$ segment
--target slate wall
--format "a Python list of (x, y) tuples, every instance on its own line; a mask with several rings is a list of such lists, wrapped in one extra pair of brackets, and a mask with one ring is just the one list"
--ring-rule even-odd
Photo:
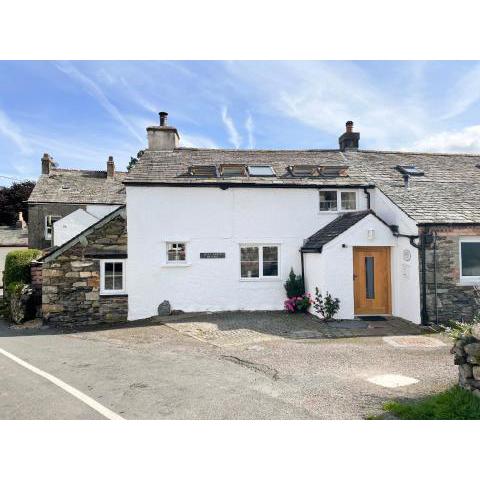
[(57, 325), (89, 325), (93, 324), (123, 321), (127, 320), (128, 306), (128, 295), (100, 295), (100, 260), (111, 258), (127, 258), (127, 224), (126, 219), (119, 215), (111, 219), (108, 223), (85, 236), (83, 243), (78, 243), (51, 260), (44, 262), (42, 269), (42, 316), (46, 323)]
[[(438, 318), (439, 323), (444, 323), (450, 320), (471, 320), (476, 312), (480, 310), (479, 300), (473, 285), (460, 284), (460, 237), (480, 236), (480, 225), (464, 226), (431, 226), (421, 228), (421, 233), (436, 233), (436, 253), (433, 242), (426, 246), (426, 286), (427, 312), (429, 321), (433, 322)], [(420, 268), (420, 286), (422, 281), (422, 276)], [(436, 271), (436, 283), (435, 280), (435, 269)]]

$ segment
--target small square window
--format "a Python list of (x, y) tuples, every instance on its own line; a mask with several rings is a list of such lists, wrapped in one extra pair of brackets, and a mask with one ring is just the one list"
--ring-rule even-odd
[(462, 278), (467, 279), (480, 279), (480, 238), (469, 240), (462, 240), (460, 244), (461, 264), (461, 274)]
[(186, 263), (186, 244), (177, 242), (168, 242), (167, 245), (167, 262), (172, 263)]
[(250, 176), (275, 176), (275, 172), (274, 172), (272, 167), (268, 165), (249, 165), (248, 167), (248, 171)]
[(342, 191), (341, 193), (340, 191), (341, 199), (341, 210), (356, 210), (356, 192), (350, 192)]
[(126, 293), (125, 284), (125, 275), (124, 260), (101, 260), (100, 281), (101, 282), (100, 289), (100, 293), (104, 295), (117, 295)]
[(337, 190), (320, 190), (320, 211), (337, 211)]

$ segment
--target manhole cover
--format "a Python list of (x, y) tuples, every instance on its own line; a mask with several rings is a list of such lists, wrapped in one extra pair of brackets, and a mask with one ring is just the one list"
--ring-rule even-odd
[(440, 340), (436, 338), (432, 338), (427, 336), (392, 336), (390, 337), (383, 337), (383, 340), (390, 345), (396, 347), (421, 347), (432, 348), (445, 346), (445, 344)]
[(414, 384), (419, 382), (419, 380), (414, 378), (401, 375), (393, 374), (386, 374), (382, 375), (379, 375), (366, 379), (371, 383), (384, 387), (389, 388), (395, 388), (409, 385)]

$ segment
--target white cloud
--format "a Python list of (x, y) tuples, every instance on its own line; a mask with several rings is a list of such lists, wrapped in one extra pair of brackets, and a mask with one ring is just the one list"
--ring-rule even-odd
[(32, 149), (24, 134), (22, 134), (20, 127), (13, 122), (4, 112), (0, 110), (0, 134), (2, 135), (12, 142), (20, 149), (21, 153), (26, 154), (32, 153)]
[(254, 124), (253, 119), (250, 113), (249, 112), (246, 120), (245, 123), (245, 129), (247, 130), (248, 138), (248, 147), (249, 149), (253, 149), (255, 148), (254, 129)]
[(229, 135), (229, 140), (236, 149), (240, 149), (242, 139), (237, 129), (236, 128), (232, 118), (228, 114), (228, 110), (225, 105), (222, 109), (222, 120), (226, 128)]
[(58, 69), (80, 83), (91, 96), (96, 99), (99, 104), (116, 120), (126, 128), (138, 141), (143, 141), (143, 139), (122, 113), (119, 110), (108, 98), (102, 89), (92, 80), (72, 65), (67, 63), (68, 64), (61, 64), (57, 65)]
[(191, 135), (182, 133), (180, 140), (180, 146), (188, 148), (201, 148), (214, 149), (219, 147), (214, 141), (207, 137), (199, 135)]
[(446, 131), (430, 135), (423, 139), (415, 142), (413, 145), (413, 150), (425, 151), (448, 152), (480, 152), (480, 125), (475, 125), (456, 131)]

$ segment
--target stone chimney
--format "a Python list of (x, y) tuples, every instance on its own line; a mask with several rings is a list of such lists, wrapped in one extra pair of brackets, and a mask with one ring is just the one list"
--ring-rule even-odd
[(48, 153), (44, 153), (44, 154), (41, 160), (42, 169), (41, 173), (45, 175), (49, 175), (53, 166), (55, 166), (53, 159)]
[(360, 132), (353, 132), (353, 121), (346, 121), (346, 131), (339, 138), (339, 147), (341, 151), (350, 150), (358, 150), (359, 146)]
[(107, 163), (107, 179), (111, 179), (113, 180), (115, 176), (115, 166), (113, 158), (113, 156), (109, 156)]
[(160, 125), (147, 127), (148, 147), (149, 150), (154, 150), (158, 151), (167, 150), (172, 150), (178, 147), (179, 139), (177, 128), (167, 126), (167, 120), (168, 112), (159, 112), (160, 120)]

